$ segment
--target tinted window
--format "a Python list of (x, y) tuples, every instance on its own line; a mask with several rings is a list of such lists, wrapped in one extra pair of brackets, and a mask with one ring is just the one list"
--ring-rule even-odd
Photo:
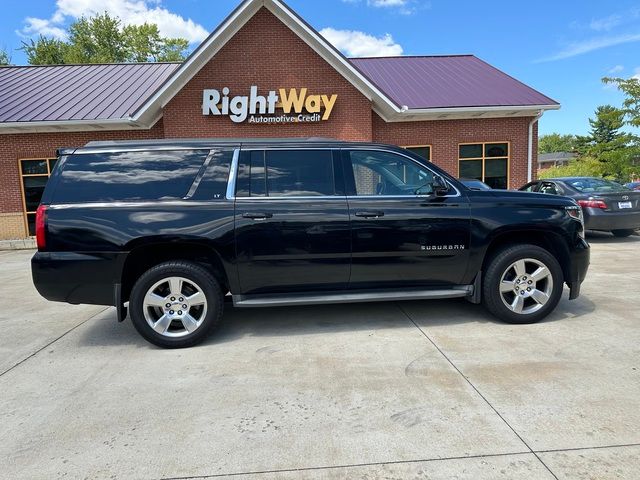
[(419, 156), (428, 161), (431, 161), (431, 147), (429, 146), (418, 146), (416, 147), (406, 147), (406, 151), (407, 150)]
[(48, 176), (34, 176), (32, 177), (23, 177), (23, 183), (26, 211), (28, 212), (32, 212), (36, 211), (41, 200), (41, 198), (48, 180)]
[(279, 150), (261, 151), (242, 151), (239, 167), (236, 193), (237, 197), (284, 196), (328, 196), (335, 195), (333, 163), (333, 153), (329, 150)]
[(550, 182), (543, 182), (539, 190), (540, 193), (551, 194), (555, 195), (559, 194), (558, 189), (557, 189), (555, 184)]
[(508, 159), (487, 159), (485, 162), (484, 182), (492, 188), (495, 189), (507, 189), (507, 183)]
[(539, 183), (535, 182), (525, 185), (525, 186), (520, 188), (520, 191), (532, 192), (536, 191), (536, 188), (538, 184)]
[(581, 178), (565, 181), (580, 192), (588, 193), (592, 193), (596, 192), (600, 193), (613, 192), (625, 192), (630, 190), (628, 188), (618, 183), (602, 179), (590, 178)]
[(269, 196), (326, 196), (335, 194), (332, 154), (331, 150), (310, 151), (312, 150), (286, 151), (275, 150), (266, 152), (265, 157), (266, 163), (267, 191)]
[(55, 201), (61, 203), (88, 202), (130, 201), (158, 199), (162, 200), (181, 199), (187, 195), (209, 152), (210, 151), (150, 151), (70, 155), (65, 162), (55, 194)]
[(460, 177), (471, 178), (482, 180), (483, 176), (482, 171), (482, 160), (467, 160), (459, 162), (459, 171)]
[(221, 150), (217, 151), (213, 151), (210, 155), (206, 171), (195, 192), (192, 197), (195, 200), (205, 200), (220, 199), (225, 197), (229, 175), (230, 166), (233, 156), (233, 150), (228, 150), (224, 151)]
[(44, 174), (48, 174), (47, 163), (47, 159), (37, 160), (21, 160), (21, 165), (22, 175)]
[(353, 150), (349, 152), (355, 185), (355, 194), (359, 196), (370, 196), (374, 195), (387, 196), (393, 196), (416, 195), (418, 191), (422, 194), (428, 194), (433, 180), (433, 175), (428, 169), (405, 157), (387, 152)]

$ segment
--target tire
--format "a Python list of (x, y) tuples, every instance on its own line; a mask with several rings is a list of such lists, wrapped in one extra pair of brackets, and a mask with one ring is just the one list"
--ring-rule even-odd
[(617, 230), (612, 230), (612, 234), (617, 237), (619, 238), (623, 238), (627, 237), (631, 235), (635, 232), (633, 229), (621, 229)]
[[(517, 324), (535, 323), (546, 317), (557, 305), (561, 297), (564, 281), (562, 269), (557, 259), (546, 250), (534, 245), (525, 244), (507, 247), (499, 251), (491, 258), (483, 278), (482, 289), (483, 305), (495, 316), (506, 323)], [(518, 289), (516, 294), (516, 285)]]
[(195, 263), (184, 261), (172, 261), (157, 265), (146, 272), (137, 280), (132, 290), (129, 305), (132, 322), (137, 331), (149, 342), (163, 348), (183, 348), (192, 346), (202, 342), (221, 321), (223, 310), (223, 295), (219, 284), (209, 271)]

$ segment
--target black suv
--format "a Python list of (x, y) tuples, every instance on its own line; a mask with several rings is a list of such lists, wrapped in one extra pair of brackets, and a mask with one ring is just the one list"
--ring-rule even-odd
[(281, 140), (202, 140), (90, 143), (83, 148), (63, 150), (44, 193), (36, 221), (38, 251), (31, 262), (34, 282), (41, 295), (50, 300), (115, 306), (120, 322), (130, 313), (134, 326), (148, 341), (163, 347), (183, 347), (197, 344), (220, 322), (227, 293), (237, 308), (327, 303), (464, 297), (474, 303), (483, 303), (495, 316), (509, 323), (530, 323), (542, 319), (556, 307), (566, 282), (572, 299), (577, 297), (589, 263), (589, 247), (584, 238), (581, 210), (573, 200), (557, 196), (520, 192), (471, 190), (434, 165), (399, 147), (367, 143), (351, 143), (322, 139)]

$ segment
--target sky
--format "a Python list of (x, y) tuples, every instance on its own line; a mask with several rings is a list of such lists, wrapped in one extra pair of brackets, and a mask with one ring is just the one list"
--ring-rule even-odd
[[(605, 2), (600, 0), (562, 1), (539, 0), (535, 2), (495, 0), (286, 0), (302, 17), (348, 56), (473, 54), (561, 103), (561, 110), (546, 113), (540, 122), (540, 133), (586, 134), (589, 128), (588, 119), (599, 104), (621, 105), (622, 96), (616, 89), (601, 82), (603, 76), (640, 77), (640, 0), (620, 0)], [(188, 38), (193, 48), (239, 4), (240, 0), (22, 0), (1, 0), (5, 7), (0, 18), (0, 47), (9, 51), (12, 64), (26, 64), (26, 58), (20, 48), (22, 42), (39, 35), (64, 37), (65, 27), (76, 18), (105, 11), (118, 16), (126, 23), (157, 22), (162, 35)]]

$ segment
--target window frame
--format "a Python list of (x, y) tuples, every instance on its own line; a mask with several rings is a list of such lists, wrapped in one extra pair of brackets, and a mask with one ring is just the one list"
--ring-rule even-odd
[[(401, 147), (405, 149), (418, 148), (424, 148), (428, 147), (429, 149), (429, 159), (423, 159), (431, 163), (432, 163), (433, 155), (433, 148), (432, 144), (424, 144), (420, 145), (409, 145), (403, 146)], [(410, 152), (414, 154), (416, 153), (412, 152)]]
[[(510, 141), (485, 141), (483, 142), (477, 141), (475, 142), (466, 142), (458, 143), (458, 151), (457, 158), (458, 156), (457, 169), (457, 178), (460, 178), (460, 162), (467, 161), (481, 161), (482, 169), (482, 177), (481, 181), (485, 183), (486, 161), (489, 160), (507, 159), (506, 184), (506, 188), (509, 189), (511, 177), (510, 173), (511, 167), (511, 158), (512, 150)], [(460, 158), (460, 147), (466, 145), (482, 145), (482, 157), (464, 158)], [(502, 156), (496, 157), (486, 157), (486, 145), (490, 145), (492, 144), (506, 144), (508, 149), (506, 157)]]
[[(32, 215), (36, 214), (36, 211), (27, 211), (26, 200), (26, 195), (24, 183), (24, 178), (39, 177), (47, 177), (47, 182), (51, 175), (51, 162), (59, 159), (56, 157), (27, 157), (23, 158), (18, 158), (17, 161), (18, 173), (20, 181), (21, 197), (22, 205), (23, 221), (26, 234), (29, 237), (33, 237), (29, 231), (28, 215)], [(23, 174), (22, 163), (27, 161), (45, 161), (47, 169), (47, 173), (29, 174)]]

